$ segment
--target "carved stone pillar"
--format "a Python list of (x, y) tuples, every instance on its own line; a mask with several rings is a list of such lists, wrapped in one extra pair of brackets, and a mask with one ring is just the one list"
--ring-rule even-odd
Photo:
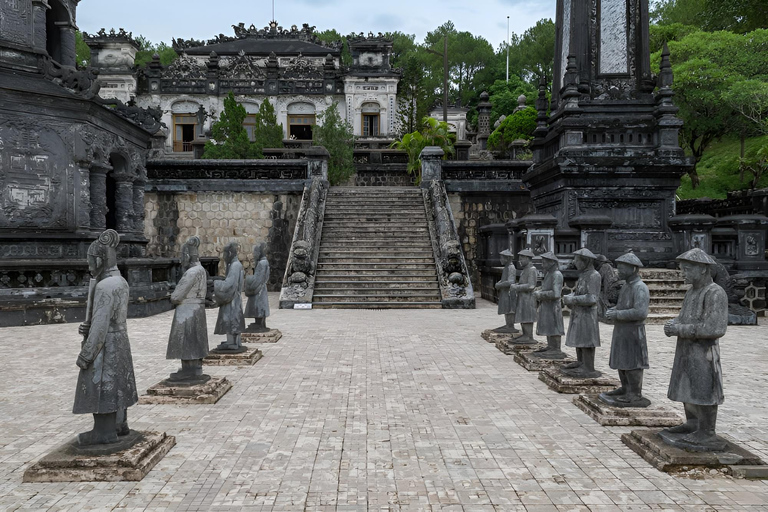
[(324, 180), (328, 180), (328, 164), (330, 159), (330, 155), (324, 147), (320, 146), (312, 146), (306, 150), (305, 155), (308, 161), (308, 170), (307, 179), (318, 177)]
[(136, 232), (144, 234), (144, 222), (145, 216), (144, 203), (145, 181), (139, 180), (133, 181), (133, 225)]
[(490, 128), (491, 124), (490, 116), (492, 108), (492, 105), (489, 101), (489, 94), (485, 91), (480, 94), (480, 101), (477, 106), (478, 116), (478, 130), (477, 141), (481, 150), (487, 149), (487, 141), (491, 132)]
[(440, 181), (442, 180), (442, 159), (444, 155), (444, 151), (440, 147), (434, 146), (427, 146), (421, 152), (420, 157), (422, 164), (422, 176), (421, 187), (430, 187), (430, 182), (435, 180)]
[(90, 211), (90, 225), (93, 230), (102, 230), (106, 229), (106, 215), (108, 211), (107, 202), (107, 194), (106, 179), (107, 173), (113, 168), (110, 166), (93, 162), (90, 167), (89, 180), (90, 202), (91, 206)]
[(78, 181), (76, 185), (76, 224), (78, 229), (88, 229), (91, 225), (91, 212), (90, 189), (90, 170), (89, 165), (85, 162), (78, 162)]
[(116, 211), (116, 228), (118, 232), (123, 233), (133, 231), (134, 204), (133, 181), (133, 176), (126, 174), (116, 174), (114, 177), (116, 184), (116, 195), (115, 199)]
[(33, 50), (37, 52), (45, 52), (47, 43), (46, 24), (46, 12), (50, 7), (46, 0), (32, 0), (33, 39), (32, 46)]
[(75, 34), (76, 28), (73, 24), (68, 21), (64, 21), (62, 22), (55, 22), (55, 24), (60, 31), (61, 49), (60, 47), (61, 57), (60, 64), (75, 67), (76, 65), (76, 38)]

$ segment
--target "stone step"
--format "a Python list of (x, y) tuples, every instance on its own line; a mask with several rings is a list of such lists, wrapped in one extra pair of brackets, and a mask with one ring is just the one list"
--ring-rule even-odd
[(682, 272), (678, 270), (668, 269), (642, 268), (640, 272), (641, 278), (645, 281), (653, 279), (676, 280), (683, 281)]
[(391, 287), (375, 288), (347, 288), (315, 287), (314, 296), (323, 295), (346, 296), (354, 296), (367, 301), (369, 297), (396, 297), (427, 296), (435, 296), (439, 297), (439, 287), (436, 282), (434, 287), (427, 287), (395, 288)]
[(356, 280), (363, 281), (371, 281), (369, 280), (384, 281), (414, 280), (423, 281), (432, 281), (437, 279), (436, 269), (434, 267), (430, 270), (424, 269), (411, 270), (403, 269), (399, 270), (383, 269), (338, 269), (330, 270), (322, 274), (318, 273), (316, 277), (316, 282), (326, 280), (345, 280), (352, 281)]
[(673, 316), (671, 317), (676, 317), (680, 311), (680, 307), (660, 306), (655, 305), (651, 305), (649, 308), (649, 314), (668, 314)]
[(318, 271), (327, 270), (345, 270), (343, 271), (372, 270), (434, 270), (435, 266), (434, 262), (430, 263), (395, 263), (397, 262), (383, 263), (370, 262), (362, 263), (348, 263), (326, 262), (318, 262)]
[(324, 293), (322, 293), (314, 293), (313, 298), (313, 304), (325, 302), (345, 302), (343, 301), (364, 303), (377, 302), (387, 302), (391, 300), (401, 302), (421, 302), (440, 301), (440, 293), (405, 293), (401, 294), (387, 293), (378, 293), (363, 295), (352, 295)]
[(356, 257), (320, 257), (318, 260), (318, 265), (339, 264), (361, 264), (365, 265), (372, 264), (383, 264), (404, 265), (429, 264), (434, 265), (434, 257), (414, 258), (402, 258), (382, 256), (358, 256)]
[(646, 319), (646, 324), (658, 325), (666, 323), (668, 321), (677, 317), (677, 313), (671, 314), (673, 313), (650, 313)]
[(359, 240), (368, 241), (384, 241), (388, 243), (399, 240), (410, 241), (425, 241), (429, 240), (425, 233), (405, 233), (389, 232), (385, 233), (379, 232), (372, 232), (356, 233), (350, 230), (344, 231), (338, 231), (334, 230), (333, 232), (323, 232), (321, 242), (335, 241), (334, 242), (343, 240), (352, 243)]
[(681, 304), (684, 299), (684, 294), (671, 295), (661, 296), (651, 294), (650, 299), (650, 304), (652, 305), (660, 303), (670, 303)]
[(326, 205), (351, 208), (356, 207), (361, 207), (367, 205), (374, 207), (387, 208), (397, 205), (401, 205), (416, 208), (424, 208), (424, 203), (422, 197), (406, 198), (389, 197), (373, 198), (335, 198), (329, 195), (326, 200)]
[(393, 241), (385, 242), (376, 242), (372, 243), (358, 240), (346, 241), (340, 241), (336, 240), (332, 241), (321, 242), (320, 249), (321, 252), (328, 251), (342, 251), (349, 250), (352, 246), (355, 250), (375, 252), (384, 252), (398, 250), (432, 251), (431, 243), (414, 241), (414, 242)]
[(326, 290), (346, 289), (355, 290), (384, 290), (388, 289), (399, 290), (417, 290), (421, 291), (428, 290), (439, 290), (439, 285), (434, 277), (430, 280), (400, 280), (396, 281), (372, 280), (363, 281), (361, 280), (315, 280), (315, 290), (321, 289)]
[(386, 302), (333, 302), (313, 303), (313, 309), (441, 309), (443, 304), (439, 301), (409, 302), (392, 301)]
[[(372, 234), (377, 235), (397, 235), (404, 232), (405, 228), (394, 226), (368, 227), (364, 226), (356, 228), (344, 227), (329, 227), (323, 226), (323, 238), (341, 235), (349, 236), (355, 238), (360, 236)], [(415, 227), (411, 226), (407, 228), (407, 233), (403, 233), (413, 237), (420, 236), (425, 237), (430, 236), (427, 227)]]
[(422, 196), (422, 192), (421, 189), (413, 187), (377, 187), (373, 188), (367, 187), (349, 187), (345, 188), (341, 187), (331, 187), (327, 195), (340, 196), (391, 196), (395, 195), (412, 196)]
[(427, 257), (432, 258), (433, 254), (431, 250), (420, 250), (393, 248), (385, 252), (361, 249), (356, 248), (342, 249), (324, 249), (321, 247), (319, 254), (320, 257), (328, 257), (332, 258), (339, 257), (380, 257), (403, 258), (423, 258)]
[(362, 209), (358, 212), (354, 212), (347, 210), (341, 210), (326, 212), (325, 221), (338, 220), (354, 220), (369, 219), (373, 220), (386, 219), (398, 219), (409, 220), (422, 219), (426, 220), (426, 214), (424, 210), (380, 210)]
[(389, 228), (401, 230), (410, 230), (415, 223), (413, 221), (401, 220), (388, 220), (384, 219), (375, 221), (361, 219), (356, 221), (348, 220), (325, 221), (323, 225), (323, 229), (352, 229), (350, 230), (370, 229)]

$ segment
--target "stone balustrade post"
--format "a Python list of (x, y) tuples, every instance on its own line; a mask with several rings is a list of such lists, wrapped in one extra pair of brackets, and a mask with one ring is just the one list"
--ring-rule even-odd
[(89, 187), (91, 208), (90, 209), (90, 227), (95, 230), (102, 230), (106, 229), (106, 215), (108, 211), (107, 202), (107, 196), (106, 177), (108, 172), (112, 170), (112, 167), (104, 164), (93, 162), (90, 167), (89, 178)]
[(423, 149), (419, 156), (422, 165), (421, 178), (421, 188), (428, 187), (431, 181), (442, 181), (442, 160), (445, 153), (442, 149), (436, 146), (428, 146)]
[(328, 179), (328, 166), (330, 158), (329, 152), (323, 146), (312, 146), (305, 151), (305, 155), (308, 161), (307, 174), (307, 179), (320, 178), (326, 182)]
[(714, 216), (702, 214), (689, 214), (687, 215), (678, 215), (669, 219), (668, 224), (673, 233), (675, 244), (675, 254), (681, 254), (689, 250), (697, 247), (703, 250), (709, 254), (713, 254), (712, 231), (717, 221)]
[(606, 231), (612, 226), (613, 222), (611, 218), (603, 215), (581, 215), (572, 218), (569, 222), (569, 227), (580, 230), (580, 245), (590, 250), (595, 254), (602, 254), (610, 259), (614, 259), (606, 253), (612, 250), (612, 255), (618, 257), (633, 248), (631, 247), (618, 247), (608, 248), (606, 241)]
[(735, 255), (735, 265), (736, 270), (753, 271), (761, 271), (768, 270), (768, 262), (765, 258), (766, 236), (766, 230), (768, 230), (768, 217), (761, 215), (735, 215), (718, 218), (717, 228), (729, 228), (736, 231), (737, 237)]

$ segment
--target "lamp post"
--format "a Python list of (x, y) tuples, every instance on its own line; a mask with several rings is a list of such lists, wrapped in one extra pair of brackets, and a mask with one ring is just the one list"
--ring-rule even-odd
[(506, 49), (506, 81), (508, 84), (509, 78), (509, 30), (510, 16), (507, 16), (507, 28)]

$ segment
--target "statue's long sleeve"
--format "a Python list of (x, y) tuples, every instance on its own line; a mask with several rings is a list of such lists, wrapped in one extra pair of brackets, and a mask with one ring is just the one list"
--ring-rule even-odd
[(105, 343), (112, 315), (112, 297), (97, 285), (94, 293), (94, 297), (90, 329), (86, 340), (80, 352), (80, 357), (89, 363), (92, 363), (103, 348)]

